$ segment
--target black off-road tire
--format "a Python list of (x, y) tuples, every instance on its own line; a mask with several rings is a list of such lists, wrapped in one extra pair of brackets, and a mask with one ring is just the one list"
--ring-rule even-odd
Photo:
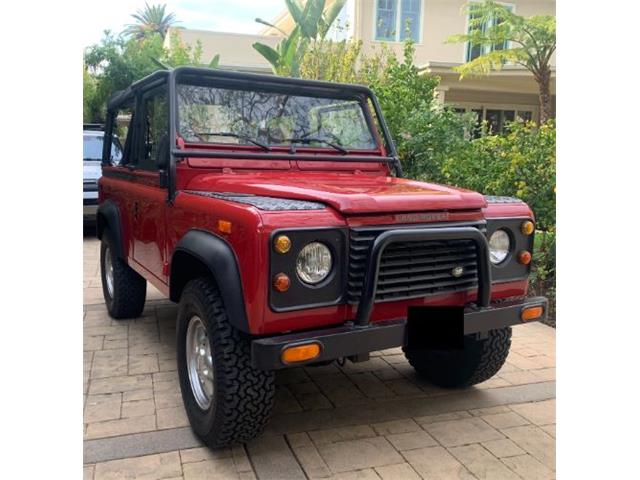
[[(105, 231), (102, 236), (100, 255), (100, 263), (103, 294), (109, 315), (116, 319), (124, 319), (135, 318), (140, 316), (144, 308), (146, 297), (146, 288), (147, 284), (145, 279), (127, 265), (125, 261), (116, 255), (113, 247), (114, 243), (110, 235), (110, 231)], [(113, 297), (109, 292), (106, 281), (105, 262), (107, 254), (110, 254), (113, 267)]]
[[(217, 448), (251, 440), (260, 434), (268, 422), (274, 401), (275, 391), (275, 372), (255, 369), (251, 365), (250, 340), (247, 335), (234, 328), (230, 323), (219, 291), (215, 283), (209, 278), (201, 278), (188, 282), (180, 298), (177, 324), (177, 348), (178, 370), (183, 401), (193, 430), (210, 448)], [(186, 345), (189, 322), (194, 315), (199, 317), (205, 326), (211, 346), (214, 376), (214, 388), (213, 401), (205, 411), (199, 406), (192, 391), (187, 368)]]
[(406, 358), (419, 375), (435, 385), (448, 388), (465, 387), (483, 382), (494, 376), (504, 365), (510, 349), (512, 332), (511, 327), (507, 327), (502, 329), (490, 330), (486, 339), (479, 339), (474, 335), (466, 335), (464, 339), (464, 348), (456, 350), (415, 349), (403, 348)]

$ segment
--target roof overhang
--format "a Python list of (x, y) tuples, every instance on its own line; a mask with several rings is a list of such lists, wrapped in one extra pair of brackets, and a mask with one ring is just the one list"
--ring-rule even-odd
[[(422, 74), (430, 74), (440, 77), (441, 81), (439, 88), (445, 90), (450, 89), (489, 91), (512, 93), (538, 93), (538, 86), (531, 72), (522, 66), (516, 65), (505, 65), (501, 70), (494, 70), (486, 75), (468, 75), (461, 79), (459, 73), (454, 70), (461, 63), (439, 62), (428, 62), (419, 67)], [(554, 95), (555, 93), (556, 68), (552, 65), (551, 72), (551, 90)]]

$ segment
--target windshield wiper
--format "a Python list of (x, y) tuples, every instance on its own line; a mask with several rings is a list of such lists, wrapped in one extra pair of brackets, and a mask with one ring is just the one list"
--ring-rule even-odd
[(271, 151), (271, 148), (265, 144), (253, 139), (248, 136), (231, 132), (193, 132), (200, 137), (202, 135), (207, 136), (217, 136), (238, 138), (238, 139), (247, 141), (261, 148), (266, 151)]
[(312, 137), (305, 137), (301, 138), (293, 138), (285, 139), (282, 141), (293, 143), (297, 143), (308, 144), (316, 142), (325, 144), (333, 148), (341, 153), (341, 154), (345, 155), (349, 152), (346, 149), (336, 144), (325, 139)]

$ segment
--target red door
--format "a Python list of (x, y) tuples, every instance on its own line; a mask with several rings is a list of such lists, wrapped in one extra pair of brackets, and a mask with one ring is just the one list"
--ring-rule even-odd
[(159, 176), (157, 172), (138, 171), (134, 174), (136, 178), (135, 194), (132, 199), (133, 239), (133, 257), (135, 262), (166, 283), (167, 279), (163, 271), (163, 266), (166, 259), (166, 209), (167, 189), (159, 187)]
[(166, 86), (160, 86), (142, 93), (139, 102), (139, 115), (136, 130), (136, 144), (137, 161), (130, 173), (136, 187), (132, 189), (132, 214), (133, 260), (163, 282), (168, 282), (164, 270), (164, 265), (167, 259), (166, 244), (166, 229), (167, 189), (160, 186), (159, 157), (159, 145), (168, 133), (168, 112)]

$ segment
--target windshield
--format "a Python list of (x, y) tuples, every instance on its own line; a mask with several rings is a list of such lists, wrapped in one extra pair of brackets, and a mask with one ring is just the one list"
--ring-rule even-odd
[(179, 132), (185, 141), (260, 146), (264, 148), (295, 145), (319, 147), (345, 153), (345, 149), (377, 149), (377, 142), (366, 120), (362, 103), (355, 99), (324, 98), (274, 92), (245, 91), (203, 86), (181, 84), (177, 85)]
[[(98, 161), (102, 161), (103, 138), (102, 136), (88, 135), (84, 135), (83, 140), (83, 160)], [(113, 139), (111, 153), (111, 160), (113, 164), (118, 164), (121, 159), (122, 153), (119, 143), (116, 138)]]

